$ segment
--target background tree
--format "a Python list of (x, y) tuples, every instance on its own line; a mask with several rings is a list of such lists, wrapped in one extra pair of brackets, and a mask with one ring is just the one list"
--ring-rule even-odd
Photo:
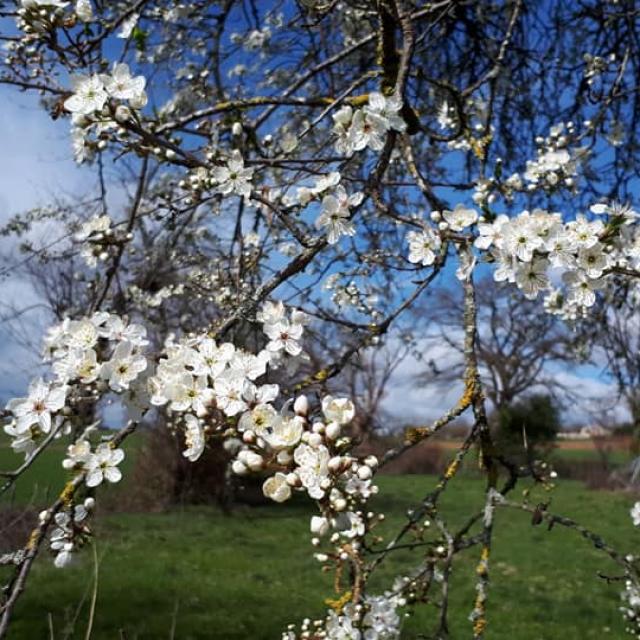
[(538, 456), (548, 453), (561, 427), (560, 413), (558, 408), (551, 396), (539, 394), (523, 398), (509, 405), (503, 406), (497, 412), (496, 442), (506, 455), (525, 462), (531, 465)]
[[(555, 316), (544, 312), (538, 303), (527, 299), (509, 287), (495, 283), (492, 279), (484, 278), (478, 288), (479, 317), (476, 353), (484, 376), (486, 395), (497, 410), (510, 407), (525, 393), (538, 389), (543, 389), (557, 398), (565, 391), (561, 383), (555, 378), (548, 365), (555, 363), (570, 362), (573, 357), (573, 336), (565, 323)], [(438, 344), (448, 346), (440, 362), (431, 360), (421, 379), (426, 383), (433, 383), (444, 387), (460, 379), (464, 371), (463, 316), (464, 301), (456, 290), (441, 288), (418, 314), (419, 318), (426, 316), (430, 322), (425, 343), (435, 348)]]

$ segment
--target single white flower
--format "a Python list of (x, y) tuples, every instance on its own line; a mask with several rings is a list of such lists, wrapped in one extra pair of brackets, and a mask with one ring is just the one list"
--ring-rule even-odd
[(226, 369), (227, 365), (232, 359), (235, 353), (235, 347), (230, 343), (225, 343), (218, 345), (213, 339), (205, 338), (197, 344), (197, 350), (190, 351), (188, 359), (189, 364), (193, 367), (194, 374), (199, 375), (208, 375), (215, 379), (219, 375)]
[(265, 441), (274, 449), (283, 449), (293, 447), (299, 443), (304, 429), (304, 419), (298, 416), (290, 417), (279, 416), (275, 418), (267, 432), (262, 434)]
[(307, 444), (301, 444), (294, 450), (294, 460), (299, 465), (296, 471), (303, 485), (307, 490), (309, 496), (315, 499), (320, 499), (325, 495), (325, 490), (322, 485), (328, 478), (328, 463), (331, 455), (325, 446), (321, 445), (314, 447)]
[(462, 231), (467, 227), (475, 223), (478, 219), (478, 214), (476, 210), (465, 206), (459, 203), (455, 206), (454, 210), (444, 210), (442, 213), (444, 220), (448, 223), (450, 230), (458, 232)]
[(250, 410), (243, 413), (238, 423), (238, 431), (252, 431), (262, 437), (269, 433), (272, 425), (278, 418), (279, 414), (272, 405), (266, 403), (257, 405)]
[(592, 247), (580, 249), (578, 256), (578, 266), (591, 278), (600, 278), (609, 265), (609, 259), (607, 254), (603, 252), (604, 247), (600, 243), (596, 243)]
[(217, 378), (214, 384), (215, 395), (217, 406), (228, 416), (234, 416), (246, 410), (247, 405), (242, 396), (244, 381), (242, 378), (225, 375)]
[(439, 235), (429, 227), (420, 232), (411, 231), (406, 235), (409, 243), (409, 261), (415, 264), (419, 263), (424, 266), (428, 266), (433, 264), (441, 246), (441, 241)]
[(69, 112), (76, 114), (88, 115), (101, 110), (106, 102), (108, 97), (101, 79), (98, 75), (93, 75), (86, 77), (72, 76), (72, 83), (73, 95), (63, 102), (65, 107)]
[(604, 281), (601, 279), (596, 279), (590, 278), (584, 271), (571, 271), (563, 274), (563, 280), (569, 287), (569, 292), (568, 301), (584, 307), (591, 307), (596, 301), (595, 291), (604, 288)]
[(135, 351), (134, 345), (127, 341), (119, 343), (114, 351), (111, 359), (103, 364), (101, 368), (101, 377), (107, 380), (111, 389), (118, 392), (127, 389), (132, 382), (137, 378), (139, 374), (147, 368), (147, 361), (146, 357)]
[(236, 351), (233, 357), (229, 362), (229, 368), (225, 373), (230, 377), (253, 380), (263, 375), (266, 371), (266, 367), (270, 357), (268, 352), (264, 351), (256, 355), (244, 352)]
[(16, 433), (20, 434), (27, 431), (31, 425), (37, 424), (44, 433), (50, 433), (52, 424), (52, 414), (63, 408), (66, 400), (67, 386), (53, 386), (44, 382), (41, 378), (37, 378), (30, 384), (28, 397), (13, 399), (8, 402), (6, 407), (16, 418)]
[(94, 487), (100, 485), (104, 479), (114, 484), (121, 479), (122, 475), (117, 466), (124, 459), (125, 455), (123, 449), (114, 449), (107, 443), (103, 443), (98, 446), (93, 454), (89, 458), (86, 464), (87, 473), (85, 481), (88, 487)]
[(124, 100), (131, 100), (141, 96), (144, 92), (146, 80), (143, 76), (132, 77), (129, 67), (126, 63), (115, 63), (111, 76), (102, 74), (101, 78), (106, 90), (111, 97)]
[(589, 221), (585, 216), (578, 214), (575, 220), (567, 224), (567, 228), (572, 239), (576, 246), (582, 248), (590, 248), (600, 241), (600, 236), (604, 230), (604, 225), (601, 220)]
[(299, 355), (302, 349), (298, 341), (302, 338), (303, 328), (301, 324), (296, 324), (290, 323), (286, 318), (274, 324), (266, 324), (264, 327), (265, 334), (270, 338), (270, 342), (266, 346), (266, 350), (276, 352), (282, 350), (286, 351), (289, 355), (294, 356)]
[(540, 291), (549, 288), (550, 284), (549, 278), (547, 274), (549, 263), (546, 259), (538, 259), (528, 263), (521, 263), (516, 270), (516, 283), (528, 299), (535, 299)]
[(324, 397), (322, 400), (322, 410), (324, 415), (328, 422), (334, 422), (340, 425), (349, 424), (355, 415), (355, 408), (351, 400), (347, 398), (335, 398), (329, 395)]
[(187, 372), (185, 372), (171, 381), (167, 388), (167, 396), (170, 401), (169, 408), (174, 411), (183, 412), (192, 409), (198, 416), (202, 416), (206, 414), (208, 410), (208, 406), (212, 399), (214, 394), (213, 390), (208, 385), (207, 376), (194, 376)]
[(534, 226), (531, 222), (527, 211), (527, 215), (521, 215), (504, 228), (503, 233), (503, 248), (524, 262), (530, 262), (533, 258), (534, 251), (541, 249), (544, 245), (544, 240), (537, 234)]
[(245, 168), (242, 156), (238, 150), (234, 150), (226, 165), (215, 168), (212, 173), (213, 178), (217, 184), (217, 191), (224, 195), (234, 193), (246, 197), (250, 196), (252, 186), (251, 181), (254, 171), (252, 168)]

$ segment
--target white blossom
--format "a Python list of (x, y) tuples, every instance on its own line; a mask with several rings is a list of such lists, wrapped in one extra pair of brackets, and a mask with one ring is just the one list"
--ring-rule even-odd
[(124, 459), (125, 455), (123, 449), (113, 448), (107, 443), (101, 443), (90, 456), (86, 463), (87, 474), (86, 479), (87, 486), (92, 487), (98, 486), (105, 480), (112, 483), (116, 483), (121, 479), (122, 475), (117, 466)]
[(71, 78), (72, 83), (73, 95), (65, 100), (64, 105), (67, 110), (75, 114), (89, 115), (102, 109), (107, 100), (108, 96), (101, 78), (97, 74), (92, 76), (84, 77), (75, 76)]

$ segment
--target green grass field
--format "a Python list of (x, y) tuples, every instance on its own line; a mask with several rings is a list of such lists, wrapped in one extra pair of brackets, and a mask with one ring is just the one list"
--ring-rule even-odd
[[(288, 623), (323, 614), (325, 598), (333, 596), (331, 576), (323, 574), (313, 557), (308, 532), (309, 506), (302, 500), (279, 507), (241, 507), (228, 518), (212, 507), (187, 508), (164, 514), (123, 514), (98, 516), (96, 524), (96, 548), (99, 561), (98, 595), (92, 639), (170, 639), (188, 639), (219, 638), (229, 640), (278, 638)], [(611, 561), (572, 531), (532, 526), (527, 513), (498, 511), (491, 569), (488, 639), (542, 640), (625, 637), (619, 611), (619, 584), (607, 584), (597, 573), (615, 575), (617, 570)], [(55, 569), (46, 554), (36, 564), (29, 587), (17, 607), (10, 637), (14, 640), (85, 638), (94, 567), (93, 552), (87, 547), (74, 565), (64, 570)], [(640, 533), (633, 530), (628, 513), (633, 497), (609, 492), (588, 492), (577, 483), (566, 481), (555, 491), (551, 510), (577, 519), (629, 553), (638, 547)], [(381, 491), (374, 506), (388, 513), (385, 531), (392, 532), (403, 519), (403, 514), (434, 486), (435, 478), (427, 476), (380, 477)], [(453, 572), (451, 638), (470, 638), (469, 612), (474, 598), (474, 570), (480, 550), (474, 548), (459, 556)], [(482, 483), (470, 474), (456, 479), (443, 499), (443, 513), (451, 523), (462, 522), (475, 505), (481, 504)], [(44, 495), (48, 485), (64, 479), (58, 451), (46, 455), (27, 481), (37, 483)], [(421, 638), (433, 632), (437, 611), (427, 606), (406, 621), (402, 638)], [(412, 566), (410, 553), (396, 557), (380, 576), (378, 584)], [(29, 488), (18, 487), (13, 500), (25, 503), (34, 495)], [(16, 461), (10, 452), (0, 450), (0, 469)]]

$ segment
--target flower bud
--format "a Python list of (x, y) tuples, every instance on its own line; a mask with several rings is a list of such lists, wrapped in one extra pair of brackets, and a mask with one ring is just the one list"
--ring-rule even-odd
[(115, 120), (119, 123), (124, 123), (128, 122), (131, 118), (131, 112), (128, 106), (123, 105), (119, 105), (115, 111)]
[(301, 486), (301, 482), (299, 477), (296, 473), (292, 472), (288, 474), (287, 473), (286, 479), (287, 483), (291, 486), (293, 487), (297, 487)]
[(333, 440), (337, 439), (340, 435), (340, 426), (337, 422), (333, 422), (326, 426), (325, 431), (327, 438)]
[(246, 464), (250, 470), (254, 471), (258, 471), (262, 469), (264, 464), (263, 458), (259, 454), (252, 452), (247, 452), (245, 459)]
[(242, 476), (247, 474), (248, 470), (244, 463), (236, 459), (231, 466), (232, 472), (237, 475)]
[(276, 457), (277, 463), (283, 465), (287, 465), (292, 461), (292, 456), (290, 452), (285, 449), (279, 451)]
[(305, 417), (307, 416), (309, 409), (309, 402), (306, 396), (302, 395), (297, 397), (294, 403), (293, 408), (295, 413), (300, 416)]
[(372, 455), (365, 457), (364, 464), (366, 465), (372, 469), (376, 469), (377, 468), (379, 463), (377, 457), (373, 455)]
[(345, 499), (343, 498), (338, 498), (334, 503), (334, 507), (336, 511), (343, 511), (347, 508), (347, 503)]
[(326, 517), (318, 516), (312, 516), (310, 523), (310, 527), (311, 533), (315, 534), (321, 537), (327, 534), (329, 530), (329, 522)]
[(371, 468), (365, 465), (362, 466), (357, 469), (357, 475), (359, 479), (364, 481), (369, 480), (372, 476), (372, 472)]
[(310, 433), (308, 436), (307, 440), (310, 446), (316, 447), (319, 446), (322, 442), (322, 438), (320, 434), (316, 433)]

